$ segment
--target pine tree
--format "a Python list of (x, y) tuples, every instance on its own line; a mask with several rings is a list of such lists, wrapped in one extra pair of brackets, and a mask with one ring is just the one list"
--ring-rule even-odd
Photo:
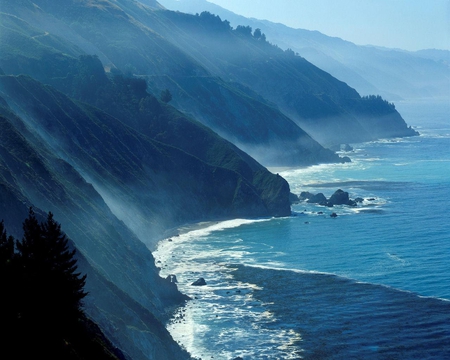
[(121, 352), (113, 353), (108, 348), (108, 344), (91, 321), (85, 315), (82, 309), (82, 300), (87, 294), (84, 290), (86, 275), (82, 276), (77, 271), (77, 263), (75, 250), (71, 248), (69, 241), (50, 211), (45, 222), (39, 223), (31, 207), (28, 216), (23, 223), (24, 236), (19, 242), (7, 234), (2, 220), (0, 224), (0, 359), (28, 359), (43, 358), (48, 360), (117, 359)]
[(4, 223), (3, 219), (0, 223), (0, 267), (2, 267), (6, 266), (11, 263), (12, 260), (14, 256), (14, 239), (12, 236), (8, 236), (6, 231), (4, 227)]
[(45, 223), (41, 224), (41, 232), (44, 243), (46, 254), (45, 258), (43, 259), (45, 271), (48, 272), (51, 281), (50, 285), (54, 298), (52, 302), (59, 313), (58, 317), (70, 317), (66, 320), (73, 320), (79, 316), (82, 306), (81, 301), (87, 294), (84, 290), (86, 279), (86, 275), (80, 277), (81, 273), (77, 273), (77, 260), (75, 259), (76, 249), (70, 250), (67, 237), (61, 230), (61, 225), (55, 221), (51, 212), (49, 212)]
[(4, 226), (3, 219), (0, 223), (0, 287), (1, 291), (0, 296), (0, 309), (2, 309), (1, 324), (3, 328), (1, 333), (9, 335), (18, 313), (17, 300), (17, 288), (18, 278), (15, 263), (15, 256), (14, 239), (12, 236), (8, 236)]
[[(18, 291), (20, 314), (18, 318), (17, 325), (22, 337), (27, 339), (31, 349), (37, 352), (45, 353), (50, 356), (49, 350), (56, 354), (64, 353), (66, 341), (72, 337), (79, 327), (79, 319), (84, 316), (81, 301), (87, 294), (84, 290), (86, 275), (82, 276), (76, 272), (77, 268), (74, 249), (70, 251), (67, 237), (61, 230), (61, 226), (55, 221), (51, 212), (48, 213), (47, 220), (40, 224), (31, 208), (29, 214), (23, 223), (24, 234), (22, 240), (16, 242), (18, 267), (20, 276), (20, 286)], [(27, 354), (25, 348), (22, 355)]]

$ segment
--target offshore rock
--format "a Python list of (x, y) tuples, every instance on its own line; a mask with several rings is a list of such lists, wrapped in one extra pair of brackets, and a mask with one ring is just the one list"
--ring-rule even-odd
[(309, 192), (306, 192), (304, 191), (300, 193), (299, 198), (301, 200), (305, 200), (310, 199), (315, 196), (315, 195)]
[(204, 278), (199, 278), (199, 279), (192, 283), (191, 285), (194, 286), (203, 286), (207, 285), (207, 284)]
[(322, 205), (326, 205), (327, 204), (327, 200), (324, 194), (323, 193), (319, 193), (313, 196), (314, 197), (309, 198), (307, 202), (310, 203), (314, 203)]
[(348, 192), (346, 192), (340, 189), (338, 189), (330, 198), (328, 201), (328, 206), (340, 205), (344, 205), (349, 203), (349, 196)]
[(290, 193), (289, 196), (289, 200), (291, 205), (294, 204), (296, 204), (300, 202), (300, 200), (299, 196), (296, 195), (292, 193)]

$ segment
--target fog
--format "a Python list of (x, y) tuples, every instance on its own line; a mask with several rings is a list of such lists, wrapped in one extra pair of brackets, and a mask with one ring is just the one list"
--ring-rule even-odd
[[(407, 42), (394, 46), (400, 49), (391, 49), (372, 46), (357, 46), (349, 41), (359, 42), (354, 40), (352, 36), (342, 36), (342, 39), (336, 38), (337, 33), (324, 31), (327, 35), (303, 29), (322, 30), (318, 28), (311, 28), (284, 23), (301, 29), (290, 28), (284, 25), (255, 19), (256, 18), (277, 21), (270, 16), (257, 16), (258, 11), (268, 12), (270, 5), (266, 5), (259, 9), (253, 5), (256, 1), (239, 2), (239, 7), (232, 2), (197, 0), (161, 0), (167, 8), (194, 13), (199, 13), (206, 10), (230, 21), (231, 26), (248, 25), (254, 29), (260, 28), (270, 42), (284, 49), (290, 48), (315, 65), (356, 89), (361, 95), (378, 94), (391, 101), (410, 99), (448, 97), (450, 87), (449, 50), (411, 52), (404, 49), (408, 49)], [(380, 20), (387, 23), (379, 28), (375, 26), (377, 19), (369, 21), (363, 26), (359, 26), (352, 20), (345, 21), (337, 16), (334, 20), (335, 26), (346, 26), (352, 29), (352, 34), (364, 34), (363, 30), (377, 34), (382, 30), (393, 32), (382, 37), (383, 41), (399, 36), (399, 30), (406, 29), (409, 37), (415, 41), (414, 30), (421, 29), (421, 23), (427, 24), (426, 40), (430, 42), (416, 49), (437, 47), (447, 50), (450, 43), (449, 32), (450, 21), (448, 21), (450, 7), (445, 7), (441, 0), (429, 4), (424, 2), (419, 6), (427, 6), (426, 11), (420, 13), (420, 22), (413, 20), (404, 26), (397, 22), (390, 25), (380, 14)], [(300, 19), (305, 13), (305, 8), (310, 10), (316, 7), (315, 3), (300, 2), (288, 3), (294, 9), (302, 4), (302, 10), (292, 11)], [(319, 24), (329, 15), (317, 11), (312, 18)], [(411, 5), (411, 9), (418, 7), (417, 3), (406, 2), (402, 0), (394, 3), (402, 6)], [(428, 31), (431, 24), (441, 27), (430, 35)], [(362, 12), (369, 2), (360, 1), (358, 9)], [(441, 17), (446, 14), (444, 22), (434, 21), (433, 14)], [(277, 3), (277, 7), (286, 12), (287, 5)], [(369, 44), (370, 36), (362, 44)], [(387, 42), (376, 45), (391, 46)], [(255, 17), (250, 19), (236, 14)], [(381, 2), (377, 2), (377, 6), (382, 8)], [(437, 39), (437, 43), (432, 43), (433, 39)], [(249, 11), (244, 13), (244, 8)]]
[[(400, 0), (392, 1), (388, 0), (366, 1), (342, 0), (338, 1), (328, 0), (280, 0), (275, 2), (270, 0), (210, 0), (209, 2), (219, 5), (240, 15), (282, 23), (291, 27), (312, 30), (317, 30), (330, 36), (342, 38), (360, 45), (373, 45), (414, 51), (422, 49), (434, 48), (450, 50), (450, 3), (446, 0), (423, 1), (419, 0)], [(170, 8), (175, 0), (161, 0), (160, 3)], [(178, 0), (187, 3), (198, 3), (198, 0)]]

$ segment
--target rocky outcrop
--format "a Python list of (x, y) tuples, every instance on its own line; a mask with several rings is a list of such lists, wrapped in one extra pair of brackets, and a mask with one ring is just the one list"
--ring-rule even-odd
[(198, 279), (191, 284), (193, 286), (203, 286), (207, 285), (207, 284), (204, 278), (202, 278), (202, 277)]
[(311, 203), (330, 207), (342, 205), (351, 206), (353, 207), (364, 201), (364, 199), (359, 197), (354, 200), (350, 199), (348, 192), (341, 190), (343, 189), (337, 189), (328, 200), (323, 193), (313, 194), (309, 192), (301, 192), (299, 196), (299, 200), (306, 201), (307, 203)]
[(323, 193), (319, 193), (315, 195), (314, 195), (307, 200), (308, 203), (313, 203), (321, 205), (326, 205), (327, 203), (327, 199)]
[(348, 192), (346, 192), (340, 189), (339, 189), (328, 199), (327, 204), (329, 206), (340, 205), (344, 205), (348, 204), (349, 200), (349, 196)]
[(289, 202), (290, 200), (291, 205), (294, 204), (298, 203), (300, 202), (300, 198), (296, 194), (290, 193), (289, 198)]

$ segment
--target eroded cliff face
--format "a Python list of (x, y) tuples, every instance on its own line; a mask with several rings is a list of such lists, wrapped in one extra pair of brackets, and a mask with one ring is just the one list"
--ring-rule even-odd
[[(52, 211), (76, 246), (84, 260), (80, 269), (88, 274), (87, 290), (91, 293), (86, 300), (87, 313), (97, 321), (110, 339), (133, 359), (188, 358), (186, 354), (174, 343), (162, 324), (168, 308), (185, 300), (172, 282), (160, 278), (149, 248), (170, 228), (192, 221), (242, 217), (289, 215), (289, 187), (285, 180), (271, 173), (247, 155), (209, 130), (175, 112), (182, 120), (171, 119), (171, 111), (164, 112), (165, 105), (160, 104), (160, 115), (167, 123), (191, 126), (191, 140), (199, 144), (200, 148), (218, 148), (217, 154), (203, 155), (203, 160), (177, 147), (151, 139), (97, 108), (75, 102), (50, 86), (46, 86), (27, 76), (0, 76), (1, 115), (0, 154), (1, 165), (2, 207), (0, 217), (5, 219), (5, 224), (16, 237), (21, 237), (20, 224), (29, 205), (43, 212)], [(172, 129), (175, 138), (182, 135)]]
[[(0, 137), (0, 176), (1, 190), (0, 195), (1, 205), (0, 216), (9, 232), (17, 238), (21, 238), (22, 234), (21, 224), (31, 205), (40, 216), (51, 209), (62, 224), (65, 231), (76, 245), (79, 256), (79, 271), (88, 274), (86, 290), (91, 294), (84, 300), (86, 311), (101, 327), (105, 334), (131, 358), (148, 359), (139, 347), (147, 342), (149, 347), (155, 346), (153, 352), (164, 353), (165, 349), (171, 349), (169, 358), (189, 358), (186, 354), (171, 343), (171, 338), (160, 321), (164, 319), (166, 306), (182, 300), (175, 287), (159, 277), (151, 254), (141, 241), (120, 221), (111, 212), (94, 188), (82, 178), (76, 170), (66, 162), (53, 156), (44, 143), (37, 149), (27, 141), (24, 135), (32, 136), (15, 115), (7, 113), (0, 117), (1, 128)], [(149, 317), (151, 312), (159, 317), (151, 316), (153, 323), (144, 322), (145, 316)], [(141, 344), (133, 341), (136, 336), (140, 337)]]

